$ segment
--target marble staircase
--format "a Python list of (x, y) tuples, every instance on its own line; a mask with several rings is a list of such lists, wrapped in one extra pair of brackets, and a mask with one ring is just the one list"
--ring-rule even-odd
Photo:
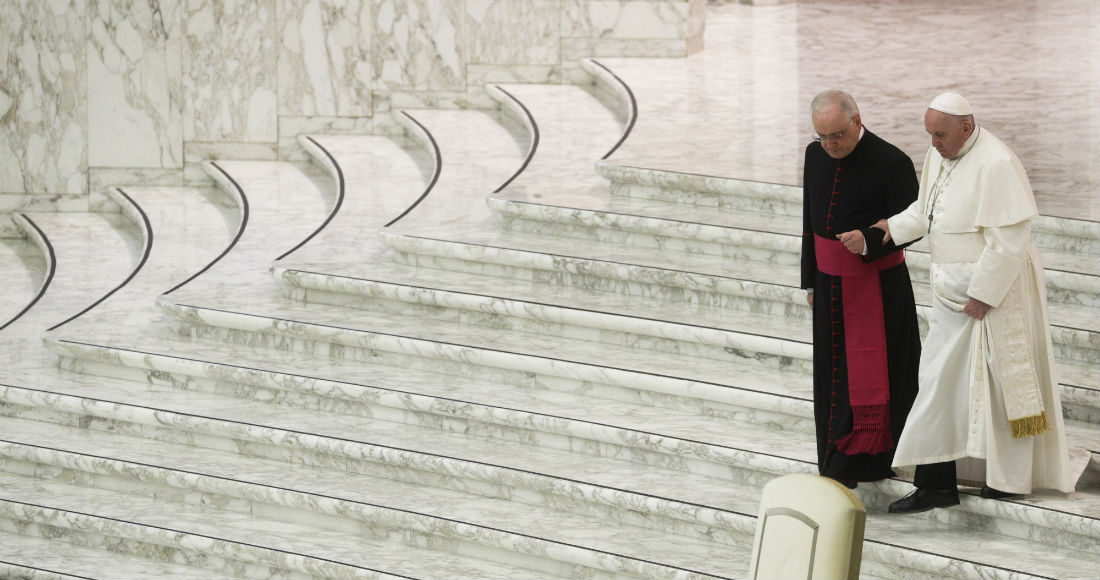
[[(51, 278), (40, 300), (0, 333), (13, 362), (0, 372), (0, 570), (46, 577), (192, 576), (370, 578), (500, 577), (733, 578), (746, 574), (759, 490), (771, 477), (814, 472), (808, 316), (797, 282), (799, 197), (793, 188), (617, 165), (607, 157), (628, 135), (636, 112), (627, 87), (597, 63), (587, 62), (595, 86), (492, 86), (500, 110), (405, 110), (403, 136), (308, 136), (298, 141), (317, 163), (213, 162), (204, 167), (218, 188), (127, 188), (114, 194), (124, 214), (24, 215), (38, 225), (56, 260), (35, 259), (25, 247), (0, 255), (0, 268), (20, 270), (20, 292), (2, 312), (17, 311)], [(960, 507), (899, 519), (884, 507), (911, 487), (900, 479), (859, 486), (869, 511), (863, 569), (864, 578), (1091, 578), (1100, 562), (1100, 401), (1096, 263), (1070, 250), (1098, 251), (1096, 223), (1044, 218), (1036, 226), (1047, 264), (1069, 438), (1094, 456), (1074, 496), (1043, 493), (1012, 501), (989, 501), (967, 489)]]

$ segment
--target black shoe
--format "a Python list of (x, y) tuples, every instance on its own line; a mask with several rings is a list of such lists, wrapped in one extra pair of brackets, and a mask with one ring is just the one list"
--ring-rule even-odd
[(948, 507), (960, 504), (957, 489), (918, 488), (906, 496), (890, 504), (888, 509), (890, 513), (901, 514), (919, 513), (939, 507)]
[(859, 482), (854, 480), (837, 480), (848, 489), (856, 489)]
[(1023, 494), (1019, 494), (1001, 491), (986, 485), (981, 488), (980, 497), (988, 499), (1002, 499), (1018, 497)]

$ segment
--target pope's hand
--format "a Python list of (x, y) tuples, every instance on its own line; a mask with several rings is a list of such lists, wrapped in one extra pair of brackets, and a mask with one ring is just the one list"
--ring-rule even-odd
[(963, 309), (964, 313), (979, 320), (983, 319), (986, 314), (993, 307), (981, 301), (971, 297), (967, 302)]
[(884, 244), (891, 240), (891, 236), (888, 223), (886, 219), (881, 219), (870, 227), (876, 228), (882, 230), (885, 234), (883, 240)]
[(854, 230), (842, 233), (838, 236), (838, 240), (853, 254), (862, 254), (865, 244), (864, 237), (861, 231), (857, 230)]

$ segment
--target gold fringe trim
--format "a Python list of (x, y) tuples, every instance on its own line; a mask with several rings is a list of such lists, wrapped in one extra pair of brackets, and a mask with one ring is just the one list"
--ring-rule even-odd
[(1040, 414), (1016, 419), (1010, 421), (1013, 438), (1019, 438), (1039, 435), (1045, 433), (1050, 428), (1045, 411), (1041, 411)]

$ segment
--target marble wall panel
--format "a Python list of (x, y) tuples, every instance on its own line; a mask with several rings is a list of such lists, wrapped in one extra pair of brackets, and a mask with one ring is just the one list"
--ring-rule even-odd
[(390, 133), (401, 131), (395, 112), (403, 108), (491, 108), (497, 105), (484, 88), (487, 83), (526, 83), (589, 82), (577, 60), (589, 56), (684, 56), (701, 44), (704, 0), (50, 0), (0, 0), (0, 192), (6, 209), (43, 206), (79, 210), (106, 207), (97, 198), (117, 180), (128, 184), (138, 179), (192, 183), (203, 178), (198, 162), (213, 157), (240, 159), (302, 159), (294, 138), (299, 131)]
[(87, 189), (87, 120), (85, 62), (85, 2), (81, 0), (60, 0), (47, 3), (30, 0), (4, 0), (3, 16), (0, 20), (0, 163), (0, 192), (11, 193), (52, 194), (85, 193)]
[(184, 136), (186, 141), (209, 142), (275, 142), (277, 138), (277, 95), (276, 66), (278, 50), (276, 43), (276, 0), (185, 0), (183, 17), (184, 41), (183, 83), (185, 99), (184, 116)]
[(183, 106), (181, 78), (182, 39), (179, 0), (89, 0), (87, 44), (88, 132), (89, 165), (93, 167), (180, 168), (183, 162), (182, 110)]
[(372, 0), (371, 54), (373, 66), (373, 87), (377, 90), (420, 91), (465, 91), (464, 65), (467, 59), (466, 28), (462, 2), (451, 0)]
[(562, 37), (575, 38), (656, 39), (683, 39), (701, 35), (703, 31), (705, 0), (662, 1), (642, 0), (562, 0)]
[(279, 51), (278, 72), (279, 114), (297, 116), (369, 116), (371, 111), (370, 83), (372, 79), (370, 49), (370, 0), (278, 0), (279, 28)]
[(467, 62), (477, 64), (519, 65), (560, 64), (561, 14), (561, 0), (532, 0), (525, 2), (517, 2), (513, 0), (466, 0), (466, 24), (468, 29), (469, 49)]

